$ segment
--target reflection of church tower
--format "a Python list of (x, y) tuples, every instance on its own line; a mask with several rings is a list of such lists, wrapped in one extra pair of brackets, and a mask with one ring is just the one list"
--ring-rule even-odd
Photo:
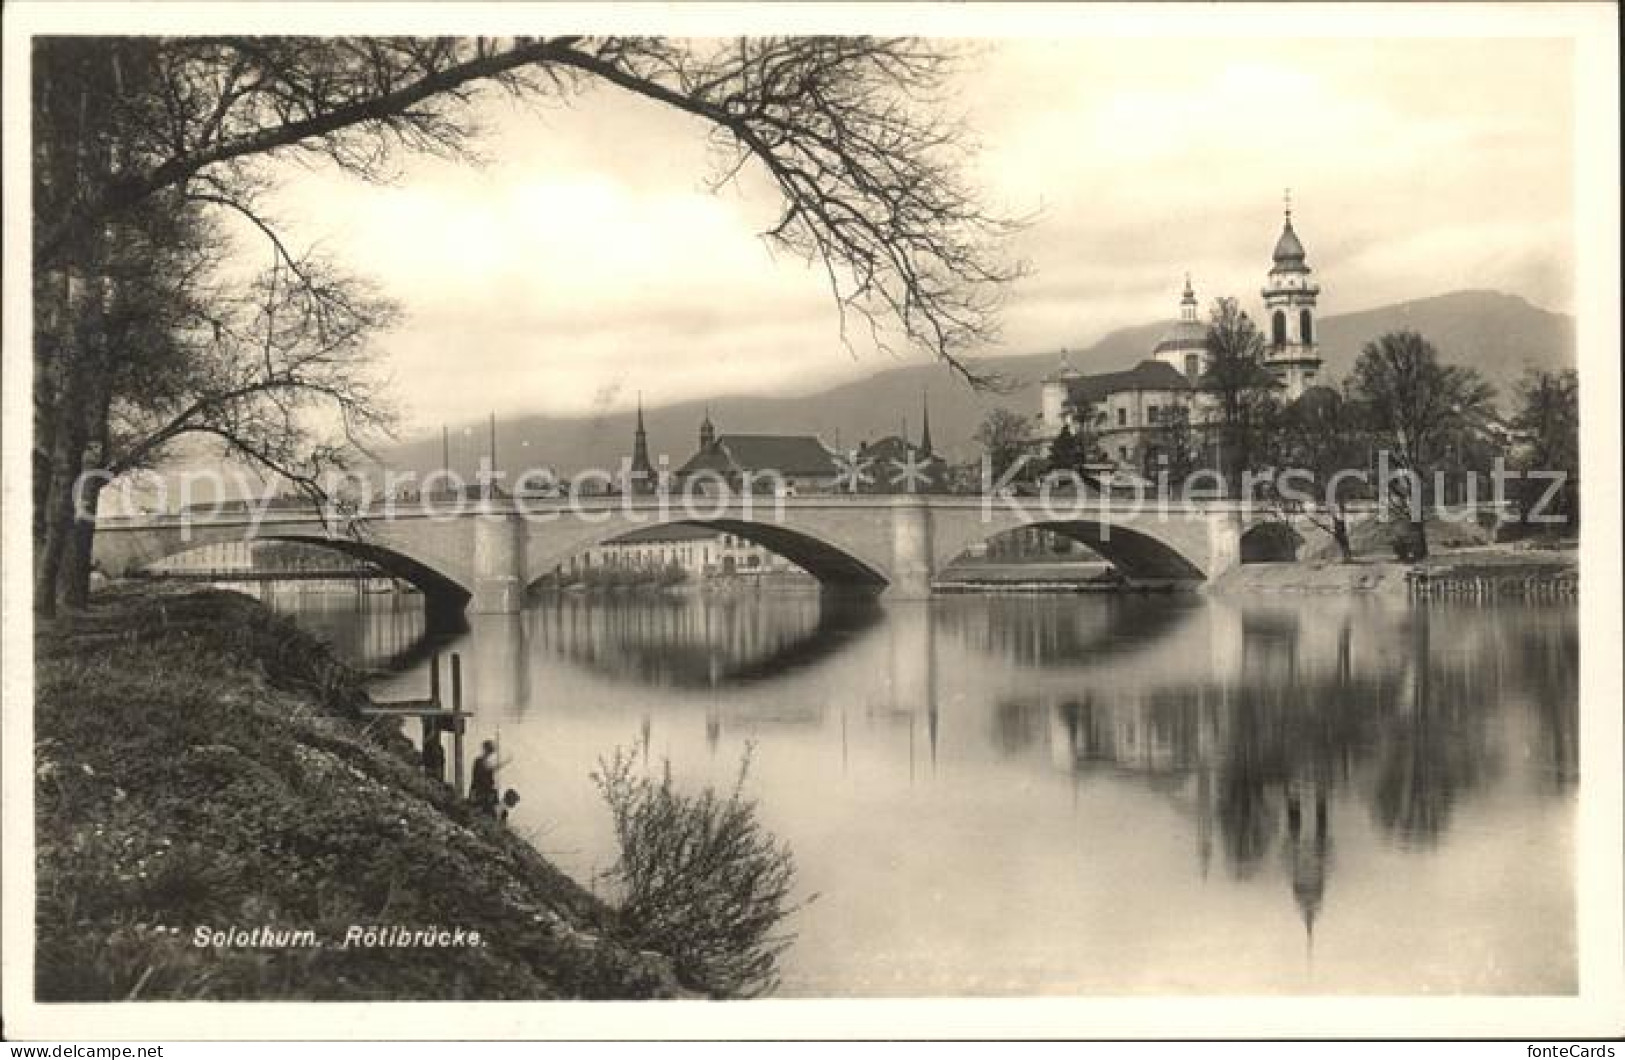
[[(935, 612), (928, 608), (925, 615), (927, 644), (927, 686), (926, 690), (927, 702), (928, 734), (932, 767), (934, 774), (937, 763), (939, 728), (937, 639), (935, 629)], [(926, 443), (929, 443), (929, 435), (927, 426)]]
[(1291, 206), (1288, 198), (1283, 229), (1274, 250), (1272, 266), (1262, 293), (1267, 323), (1267, 365), (1284, 385), (1288, 399), (1296, 399), (1313, 383), (1322, 363), (1318, 351), (1315, 319), (1319, 289), (1306, 262), (1305, 251), (1293, 227)]
[(1306, 930), (1306, 942), (1312, 951), (1314, 923), (1323, 904), (1327, 879), (1330, 843), (1325, 785), (1316, 782), (1313, 788), (1313, 810), (1312, 835), (1305, 834), (1301, 793), (1296, 785), (1289, 786), (1287, 800), (1288, 846), (1287, 850), (1293, 894)]

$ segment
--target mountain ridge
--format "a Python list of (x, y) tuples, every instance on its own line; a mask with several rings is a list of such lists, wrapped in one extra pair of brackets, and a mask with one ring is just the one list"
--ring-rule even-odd
[[(942, 364), (898, 365), (843, 384), (792, 396), (721, 395), (644, 409), (651, 455), (677, 468), (696, 450), (699, 422), (708, 413), (721, 433), (812, 434), (841, 449), (897, 432), (918, 439), (923, 401), (928, 397), (935, 448), (954, 459), (970, 458), (976, 450), (970, 438), (980, 420), (995, 406), (1035, 414), (1040, 381), (1058, 365), (1062, 350), (977, 359), (976, 367), (998, 373), (1009, 386), (999, 393), (975, 392)], [(1516, 294), (1490, 290), (1462, 290), (1319, 318), (1318, 325), (1326, 380), (1339, 382), (1348, 374), (1362, 346), (1387, 331), (1410, 327), (1432, 341), (1446, 361), (1473, 366), (1496, 388), (1502, 408), (1511, 407), (1512, 390), (1524, 369), (1574, 366), (1574, 319), (1536, 306)], [(567, 476), (586, 467), (613, 471), (631, 450), (634, 411), (566, 416), (527, 414), (498, 418), (498, 466), (511, 474), (522, 468), (550, 467)], [(1116, 328), (1088, 346), (1064, 352), (1074, 369), (1089, 373), (1125, 368), (1145, 359), (1169, 320)], [(381, 454), (390, 467), (424, 473), (441, 465), (441, 439), (433, 435), (400, 443)], [(484, 423), (452, 425), (452, 468), (470, 477), (488, 446)]]

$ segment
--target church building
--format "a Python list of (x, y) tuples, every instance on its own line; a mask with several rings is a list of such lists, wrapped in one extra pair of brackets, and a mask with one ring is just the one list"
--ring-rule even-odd
[[(1046, 442), (1067, 431), (1084, 429), (1096, 439), (1104, 462), (1120, 471), (1154, 473), (1171, 427), (1183, 421), (1198, 429), (1214, 415), (1215, 399), (1203, 381), (1211, 362), (1207, 324), (1201, 320), (1195, 291), (1187, 275), (1176, 320), (1172, 320), (1146, 358), (1127, 370), (1090, 374), (1079, 373), (1062, 357), (1059, 368), (1042, 382), (1040, 401), (1040, 427)], [(1263, 289), (1265, 367), (1285, 400), (1294, 401), (1316, 383), (1321, 366), (1315, 319), (1320, 289), (1306, 260), (1306, 252), (1294, 228), (1289, 204)]]
[(708, 413), (700, 425), (697, 451), (675, 472), (675, 480), (688, 488), (710, 486), (710, 490), (702, 488), (698, 492), (759, 490), (773, 482), (792, 492), (830, 492), (839, 487), (842, 473), (833, 453), (815, 435), (719, 434)]

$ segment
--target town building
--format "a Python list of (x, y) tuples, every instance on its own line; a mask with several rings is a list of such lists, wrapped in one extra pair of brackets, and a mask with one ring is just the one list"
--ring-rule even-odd
[(931, 435), (929, 405), (922, 397), (922, 430), (919, 444), (912, 443), (900, 435), (889, 435), (875, 441), (861, 443), (853, 457), (853, 465), (858, 470), (856, 492), (875, 494), (908, 493), (946, 493), (949, 482), (949, 468), (945, 459), (935, 453)]
[(260, 543), (252, 540), (235, 540), (210, 543), (169, 556), (150, 565), (148, 569), (153, 573), (190, 575), (250, 573), (258, 569), (255, 554)]
[(707, 413), (699, 428), (699, 449), (677, 471), (675, 477), (683, 489), (698, 492), (734, 491), (808, 493), (831, 492), (841, 487), (845, 477), (835, 455), (816, 436), (768, 434), (719, 434)]
[[(1091, 374), (1078, 373), (1063, 354), (1059, 367), (1041, 384), (1039, 418), (1043, 441), (1048, 444), (1065, 431), (1090, 436), (1097, 444), (1099, 460), (1113, 469), (1152, 475), (1166, 456), (1172, 432), (1186, 424), (1199, 433), (1215, 416), (1216, 400), (1205, 380), (1212, 360), (1207, 326), (1200, 318), (1196, 293), (1187, 275), (1176, 319), (1171, 322), (1145, 358), (1129, 369)], [(1321, 363), (1315, 319), (1320, 291), (1293, 223), (1289, 204), (1262, 292), (1265, 337), (1264, 369), (1285, 400), (1292, 401), (1317, 384)]]
[(689, 581), (722, 577), (804, 573), (800, 567), (770, 550), (743, 537), (702, 525), (675, 523), (644, 528), (594, 546), (568, 560), (560, 569), (564, 582), (590, 580), (593, 571), (658, 574), (665, 571), (680, 571)]

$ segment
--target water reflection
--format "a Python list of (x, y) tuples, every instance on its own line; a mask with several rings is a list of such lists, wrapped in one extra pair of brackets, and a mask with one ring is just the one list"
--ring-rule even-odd
[(823, 662), (880, 621), (882, 611), (874, 599), (814, 593), (783, 593), (770, 609), (761, 607), (758, 597), (730, 595), (692, 597), (655, 594), (635, 598), (558, 594), (544, 601), (528, 614), (528, 631), (538, 645), (607, 678), (670, 688), (700, 688), (778, 680), (790, 673)]
[(458, 639), (467, 630), (430, 630), (420, 596), (389, 593), (323, 592), (310, 590), (305, 583), (254, 582), (226, 586), (255, 596), (276, 610), (297, 615), (299, 622), (328, 641), (339, 656), (372, 673), (396, 673), (424, 664), (434, 651)]
[(1154, 650), (1159, 640), (1201, 611), (1201, 600), (1187, 596), (1100, 595), (1083, 601), (1072, 595), (949, 597), (937, 602), (947, 630), (954, 638), (977, 650), (1025, 665), (1052, 666), (1087, 660), (1103, 656)]
[[(1570, 830), (1577, 773), (1577, 619), (1570, 608), (1420, 607), (1358, 599), (1246, 602), (1167, 597), (957, 597), (879, 608), (808, 597), (558, 598), (519, 616), (480, 616), (452, 646), (466, 657), (477, 730), (500, 731), (547, 853), (585, 877), (613, 856), (610, 837), (586, 775), (604, 751), (629, 741), (688, 780), (728, 781), (746, 744), (757, 747), (752, 784), (770, 824), (796, 848), (804, 888), (822, 896), (799, 920), (785, 988), (799, 994), (1235, 991), (1570, 991), (1575, 983)], [(413, 627), (396, 613), (350, 614), (352, 648), (389, 648)], [(419, 663), (395, 680), (418, 681)]]

